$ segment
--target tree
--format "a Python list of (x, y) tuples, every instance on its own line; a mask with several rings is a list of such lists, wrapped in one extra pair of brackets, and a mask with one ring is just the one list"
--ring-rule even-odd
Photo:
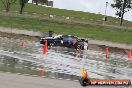
[(23, 9), (25, 6), (25, 4), (30, 0), (19, 0), (20, 4), (20, 14), (22, 14), (23, 10)]
[(124, 14), (130, 10), (132, 9), (132, 0), (114, 0), (115, 3), (110, 5), (114, 8), (115, 8), (116, 12), (117, 10), (116, 15), (120, 17), (120, 26), (122, 26)]
[(3, 4), (6, 10), (6, 12), (9, 12), (10, 8), (13, 2), (14, 3), (17, 1), (15, 0), (1, 0), (1, 1)]

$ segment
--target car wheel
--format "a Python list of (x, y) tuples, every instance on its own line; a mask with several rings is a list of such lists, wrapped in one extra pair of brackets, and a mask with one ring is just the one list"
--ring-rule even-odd
[(88, 50), (88, 46), (84, 46), (84, 50)]
[(48, 46), (51, 47), (54, 45), (53, 43), (49, 43)]
[(80, 45), (80, 49), (83, 50), (84, 50), (84, 46)]

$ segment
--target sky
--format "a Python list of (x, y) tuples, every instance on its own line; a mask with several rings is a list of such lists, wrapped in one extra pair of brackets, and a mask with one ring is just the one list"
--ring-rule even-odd
[[(105, 13), (106, 6), (106, 2), (107, 2), (109, 3), (106, 11), (106, 15), (116, 17), (118, 17), (114, 14), (116, 13), (115, 9), (114, 9), (110, 6), (112, 2), (113, 3), (114, 0), (51, 0), (54, 1), (54, 5), (53, 8), (57, 8), (70, 10), (81, 11), (93, 13), (97, 13), (97, 14), (99, 13), (104, 15)], [(132, 21), (132, 10), (130, 11), (126, 13), (125, 12), (124, 19), (131, 21)]]

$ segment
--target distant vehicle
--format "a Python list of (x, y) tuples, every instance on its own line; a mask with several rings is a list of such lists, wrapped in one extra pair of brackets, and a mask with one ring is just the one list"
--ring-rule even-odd
[(52, 36), (48, 37), (41, 37), (40, 42), (40, 44), (45, 44), (46, 39), (47, 40), (48, 46), (61, 46), (71, 48), (78, 49), (87, 50), (88, 48), (88, 40), (83, 39), (79, 39), (78, 37), (70, 35), (57, 35), (59, 36), (51, 37)]

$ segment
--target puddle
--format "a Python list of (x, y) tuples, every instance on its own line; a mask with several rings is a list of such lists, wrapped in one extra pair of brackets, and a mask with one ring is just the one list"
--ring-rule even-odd
[(15, 38), (0, 37), (0, 70), (3, 71), (7, 71), (26, 74), (40, 75), (40, 71), (38, 71), (42, 68), (44, 68), (44, 74), (46, 77), (53, 78), (59, 78), (66, 79), (77, 80), (78, 76), (81, 76), (81, 70), (83, 66), (88, 72), (90, 78), (97, 79), (131, 79), (132, 81), (132, 61), (127, 61), (127, 55), (123, 55), (111, 53), (109, 57), (108, 62), (106, 62), (105, 53), (101, 51), (95, 51), (93, 50), (81, 51), (79, 57), (76, 50), (60, 47), (53, 47), (49, 49), (47, 54), (46, 57), (43, 54), (42, 44), (41, 46), (39, 43), (40, 42), (37, 42), (29, 40), (24, 40), (24, 47), (21, 47), (21, 40), (18, 38), (13, 39)]
[[(23, 60), (17, 59), (12, 57), (6, 56), (1, 55), (0, 62), (0, 71), (10, 72), (15, 73), (28, 74), (32, 75), (45, 76), (49, 78), (63, 79), (76, 80), (77, 80), (77, 76), (73, 75), (65, 74), (64, 73), (52, 72), (48, 69), (47, 69), (43, 68), (44, 67), (43, 66), (34, 62)], [(43, 69), (43, 73), (42, 75), (41, 71), (42, 67)]]

